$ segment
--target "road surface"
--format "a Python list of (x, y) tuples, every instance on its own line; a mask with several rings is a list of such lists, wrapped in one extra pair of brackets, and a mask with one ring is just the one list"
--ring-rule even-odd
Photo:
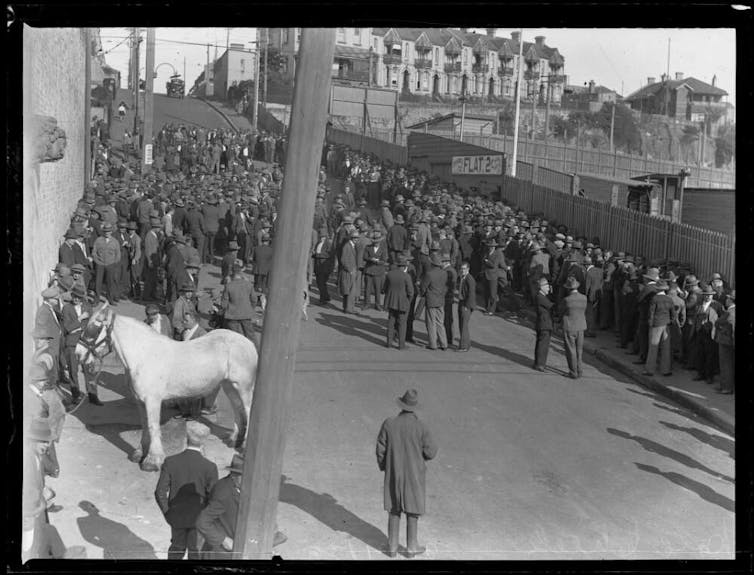
[[(374, 444), (381, 422), (399, 411), (394, 400), (408, 388), (417, 388), (422, 408), (419, 415), (430, 427), (440, 448), (436, 459), (427, 464), (427, 514), (419, 521), (419, 538), (429, 549), (420, 559), (554, 560), (581, 559), (734, 558), (734, 439), (704, 423), (701, 419), (634, 384), (626, 378), (588, 358), (583, 379), (575, 381), (562, 376), (566, 366), (561, 344), (554, 342), (547, 374), (531, 370), (534, 335), (529, 326), (515, 319), (472, 314), (472, 352), (430, 351), (410, 345), (403, 352), (384, 348), (386, 314), (368, 310), (360, 317), (343, 315), (339, 307), (310, 306), (309, 320), (303, 323), (297, 360), (278, 514), (279, 526), (290, 538), (275, 551), (286, 559), (387, 559), (379, 550), (386, 542), (387, 513), (382, 509), (382, 476), (375, 463)], [(49, 516), (67, 545), (86, 545), (89, 557), (165, 558), (171, 532), (152, 497), (158, 474), (143, 472), (126, 458), (140, 440), (136, 408), (126, 389), (122, 368), (114, 355), (108, 358), (100, 394), (105, 407), (85, 405), (67, 418), (59, 449), (61, 478), (48, 480), (63, 508)], [(232, 422), (223, 393), (219, 414), (205, 419), (213, 433), (205, 451), (224, 475), (234, 452), (221, 441)], [(167, 454), (183, 449), (183, 421), (172, 419), (173, 410), (163, 409), (163, 435)], [(119, 312), (143, 318), (143, 307), (128, 302), (118, 307)], [(218, 268), (202, 269), (201, 287), (218, 280)], [(417, 320), (418, 341), (426, 342), (424, 329)]]

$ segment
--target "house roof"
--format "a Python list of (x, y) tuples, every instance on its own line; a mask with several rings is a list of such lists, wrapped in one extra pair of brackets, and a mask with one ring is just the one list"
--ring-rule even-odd
[[(428, 119), (407, 127), (407, 129), (413, 129), (438, 123), (449, 119), (460, 118), (461, 114), (454, 112), (440, 117)], [(496, 121), (496, 117), (465, 113), (465, 119), (479, 120), (492, 122)]]
[(335, 47), (334, 57), (338, 58), (353, 59), (369, 59), (369, 50), (364, 48), (349, 46), (340, 45), (336, 44)]
[(684, 84), (692, 91), (698, 94), (721, 96), (728, 95), (727, 91), (711, 85), (692, 77), (689, 77), (682, 80), (670, 80), (666, 82), (657, 82), (646, 86), (640, 89), (626, 97), (627, 101), (642, 99), (657, 95), (664, 87), (666, 83), (670, 90), (675, 90)]

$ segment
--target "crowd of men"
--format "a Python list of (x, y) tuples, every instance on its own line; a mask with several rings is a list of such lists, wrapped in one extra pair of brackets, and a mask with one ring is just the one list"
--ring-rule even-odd
[[(339, 146), (324, 146), (316, 196), (307, 285), (316, 285), (319, 305), (329, 306), (334, 285), (346, 315), (371, 307), (388, 312), (387, 347), (405, 348), (407, 342), (418, 344), (414, 321), (424, 319), (429, 350), (471, 349), (470, 319), (481, 296), (483, 313), (489, 316), (531, 305), (537, 312), (533, 369), (545, 370), (551, 334), (562, 327), (570, 378), (580, 378), (582, 340), (600, 330), (613, 330), (618, 344), (643, 364), (648, 375), (660, 374), (670, 375), (673, 361), (697, 372), (697, 379), (710, 383), (720, 374), (718, 392), (733, 393), (735, 293), (717, 273), (703, 283), (689, 270), (601, 245), (599, 238), (578, 237), (561, 224), (455, 186), (428, 174)], [(34, 333), (35, 349), (29, 392), (35, 406), (28, 424), (29, 437), (41, 446), (33, 455), (37, 470), (46, 468), (39, 461), (53, 456), (63, 417), (82, 402), (76, 353), (94, 304), (132, 299), (146, 305), (146, 320), (156, 331), (179, 340), (194, 338), (217, 326), (232, 329), (255, 341), (254, 325), (257, 307), (265, 308), (285, 156), (285, 138), (167, 125), (157, 133), (153, 168), (144, 176), (105, 146), (98, 146), (95, 177), (85, 188), (60, 247), (59, 259), (37, 315)], [(222, 287), (199, 289), (199, 270), (206, 264), (219, 264)], [(182, 417), (214, 412), (214, 398), (198, 398), (179, 406)], [(100, 406), (96, 386), (85, 376), (88, 402)]]

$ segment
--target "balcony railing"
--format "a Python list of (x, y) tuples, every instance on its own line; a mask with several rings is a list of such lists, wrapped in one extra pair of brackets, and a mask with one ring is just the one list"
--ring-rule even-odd
[(503, 76), (513, 76), (514, 74), (514, 68), (512, 67), (500, 67), (498, 70), (498, 75)]
[(554, 84), (559, 83), (564, 83), (565, 81), (565, 75), (557, 74), (550, 74), (549, 77), (549, 81)]
[(402, 64), (402, 56), (393, 54), (383, 54), (383, 63), (387, 65), (396, 64)]
[(432, 66), (432, 60), (430, 59), (415, 59), (414, 64), (415, 68), (420, 69), (430, 69)]
[(539, 71), (529, 70), (525, 70), (524, 73), (524, 79), (527, 80), (537, 80), (541, 77)]
[(456, 62), (454, 63), (449, 63), (445, 64), (444, 69), (446, 73), (460, 73), (461, 69), (461, 64), (460, 62)]
[(488, 73), (489, 71), (489, 65), (487, 64), (473, 64), (472, 67), (472, 72), (475, 73)]

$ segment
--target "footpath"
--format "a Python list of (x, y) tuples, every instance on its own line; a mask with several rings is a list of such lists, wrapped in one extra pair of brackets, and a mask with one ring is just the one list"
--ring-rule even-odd
[[(644, 364), (636, 364), (639, 355), (632, 355), (618, 345), (616, 337), (612, 330), (598, 330), (593, 338), (584, 338), (584, 352), (592, 355), (612, 368), (620, 372), (645, 388), (670, 399), (679, 405), (688, 409), (730, 435), (735, 435), (735, 395), (723, 395), (715, 392), (715, 385), (709, 385), (702, 381), (693, 381), (696, 371), (685, 369), (674, 361), (672, 375), (664, 376), (658, 372), (653, 376), (644, 375)], [(530, 308), (522, 307), (515, 315), (529, 323), (534, 324), (536, 317), (536, 311)]]
[(247, 132), (252, 130), (252, 125), (248, 118), (238, 112), (224, 102), (213, 100), (201, 99), (223, 117), (236, 131), (243, 131)]

